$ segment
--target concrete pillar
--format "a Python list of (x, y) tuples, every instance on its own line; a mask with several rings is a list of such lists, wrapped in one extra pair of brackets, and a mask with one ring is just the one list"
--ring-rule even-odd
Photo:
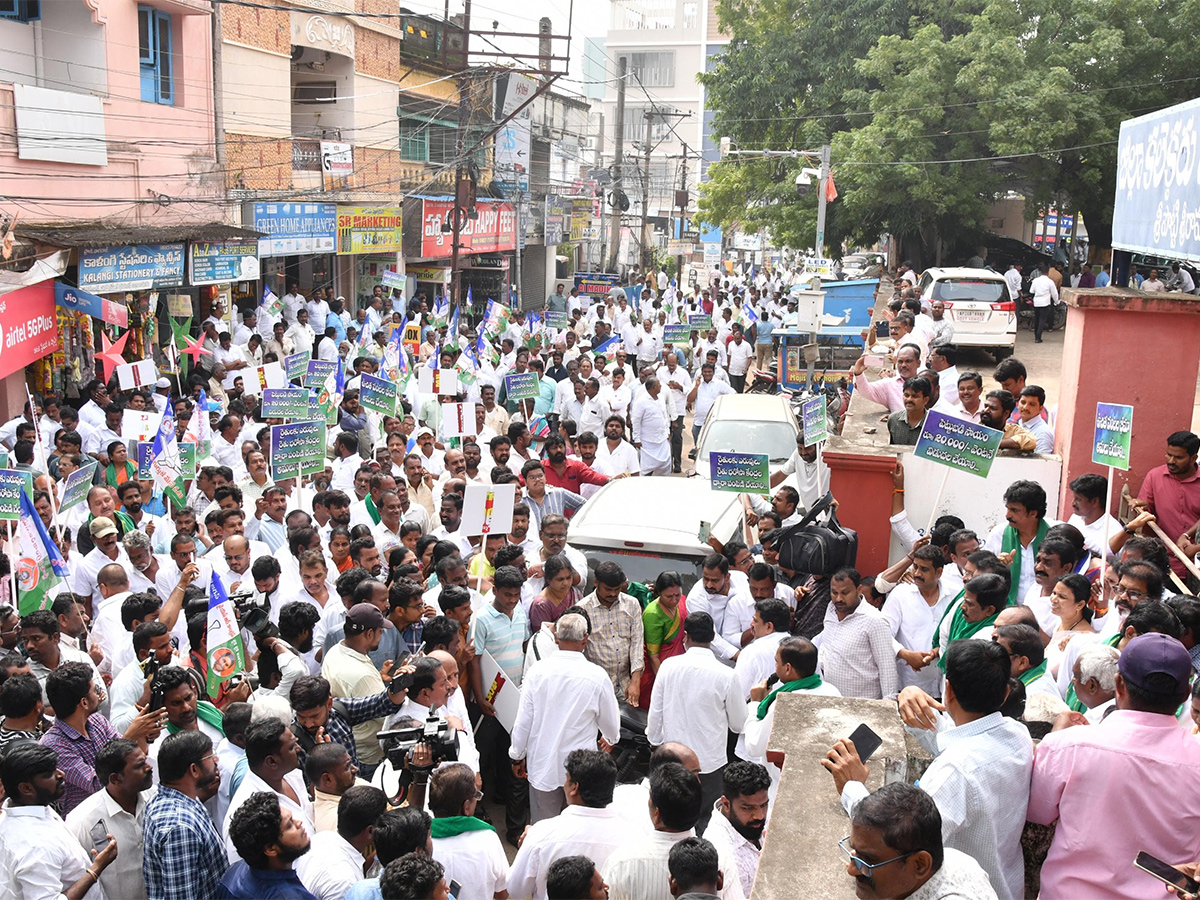
[(1088, 471), (1106, 475), (1107, 469), (1091, 462), (1097, 402), (1134, 405), (1134, 430), (1131, 445), (1131, 469), (1127, 472), (1114, 472), (1114, 511), (1123, 485), (1128, 484), (1135, 496), (1147, 471), (1164, 463), (1165, 439), (1173, 431), (1190, 430), (1200, 358), (1200, 298), (1181, 293), (1146, 293), (1128, 289), (1107, 287), (1092, 289), (1063, 289), (1062, 296), (1069, 308), (1063, 353), (1060, 399), (1056, 422), (1056, 450), (1063, 460), (1065, 473), (1060, 486), (1060, 509), (1069, 510), (1069, 481)]
[(842, 524), (857, 531), (859, 544), (856, 567), (860, 572), (877, 574), (887, 568), (891, 532), (890, 522), (894, 473), (898, 456), (885, 452), (878, 455), (839, 451), (825, 451), (821, 456), (830, 470), (830, 488), (839, 502), (837, 517)]

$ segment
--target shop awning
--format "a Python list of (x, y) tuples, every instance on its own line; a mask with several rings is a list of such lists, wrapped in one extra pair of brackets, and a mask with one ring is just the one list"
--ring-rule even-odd
[(148, 244), (164, 244), (186, 242), (217, 242), (261, 238), (265, 234), (251, 229), (219, 223), (208, 223), (173, 225), (107, 225), (100, 223), (28, 224), (18, 222), (16, 230), (18, 238), (64, 248), (88, 248)]

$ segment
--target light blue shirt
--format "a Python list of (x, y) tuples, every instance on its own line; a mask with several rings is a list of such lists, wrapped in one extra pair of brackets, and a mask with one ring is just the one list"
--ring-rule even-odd
[(1110, 283), (1110, 276), (1108, 272), (1103, 271), (1098, 275), (1096, 276), (1095, 285), (1097, 287), (1107, 287)]
[(382, 895), (379, 882), (379, 878), (372, 878), (362, 880), (353, 885), (345, 894), (343, 900), (382, 900)]
[(334, 327), (335, 331), (335, 339), (339, 345), (343, 341), (347, 339), (346, 327), (340, 315), (331, 311), (327, 316), (325, 321), (324, 328)]

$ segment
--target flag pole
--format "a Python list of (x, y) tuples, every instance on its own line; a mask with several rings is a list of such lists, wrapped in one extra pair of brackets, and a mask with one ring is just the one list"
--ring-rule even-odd
[[(40, 427), (37, 420), (36, 409), (33, 398), (29, 390), (28, 383), (25, 388), (35, 434), (35, 443), (41, 454), (42, 471), (49, 477), (47, 452), (41, 436)], [(49, 500), (52, 510), (52, 520), (51, 524), (57, 538), (58, 519), (57, 485), (52, 484), (49, 493)]]

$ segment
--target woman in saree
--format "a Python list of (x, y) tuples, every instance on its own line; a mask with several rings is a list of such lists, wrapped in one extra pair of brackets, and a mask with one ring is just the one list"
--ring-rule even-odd
[(687, 614), (681, 577), (677, 572), (667, 571), (659, 574), (653, 586), (654, 599), (647, 605), (643, 613), (644, 643), (645, 662), (641, 678), (640, 708), (649, 710), (651, 693), (656, 675), (662, 661), (684, 652), (684, 640), (683, 623)]
[(110, 463), (105, 470), (105, 484), (110, 487), (117, 487), (131, 479), (136, 478), (137, 472), (136, 466), (128, 460), (126, 445), (120, 441), (112, 441), (106, 449), (110, 459)]

